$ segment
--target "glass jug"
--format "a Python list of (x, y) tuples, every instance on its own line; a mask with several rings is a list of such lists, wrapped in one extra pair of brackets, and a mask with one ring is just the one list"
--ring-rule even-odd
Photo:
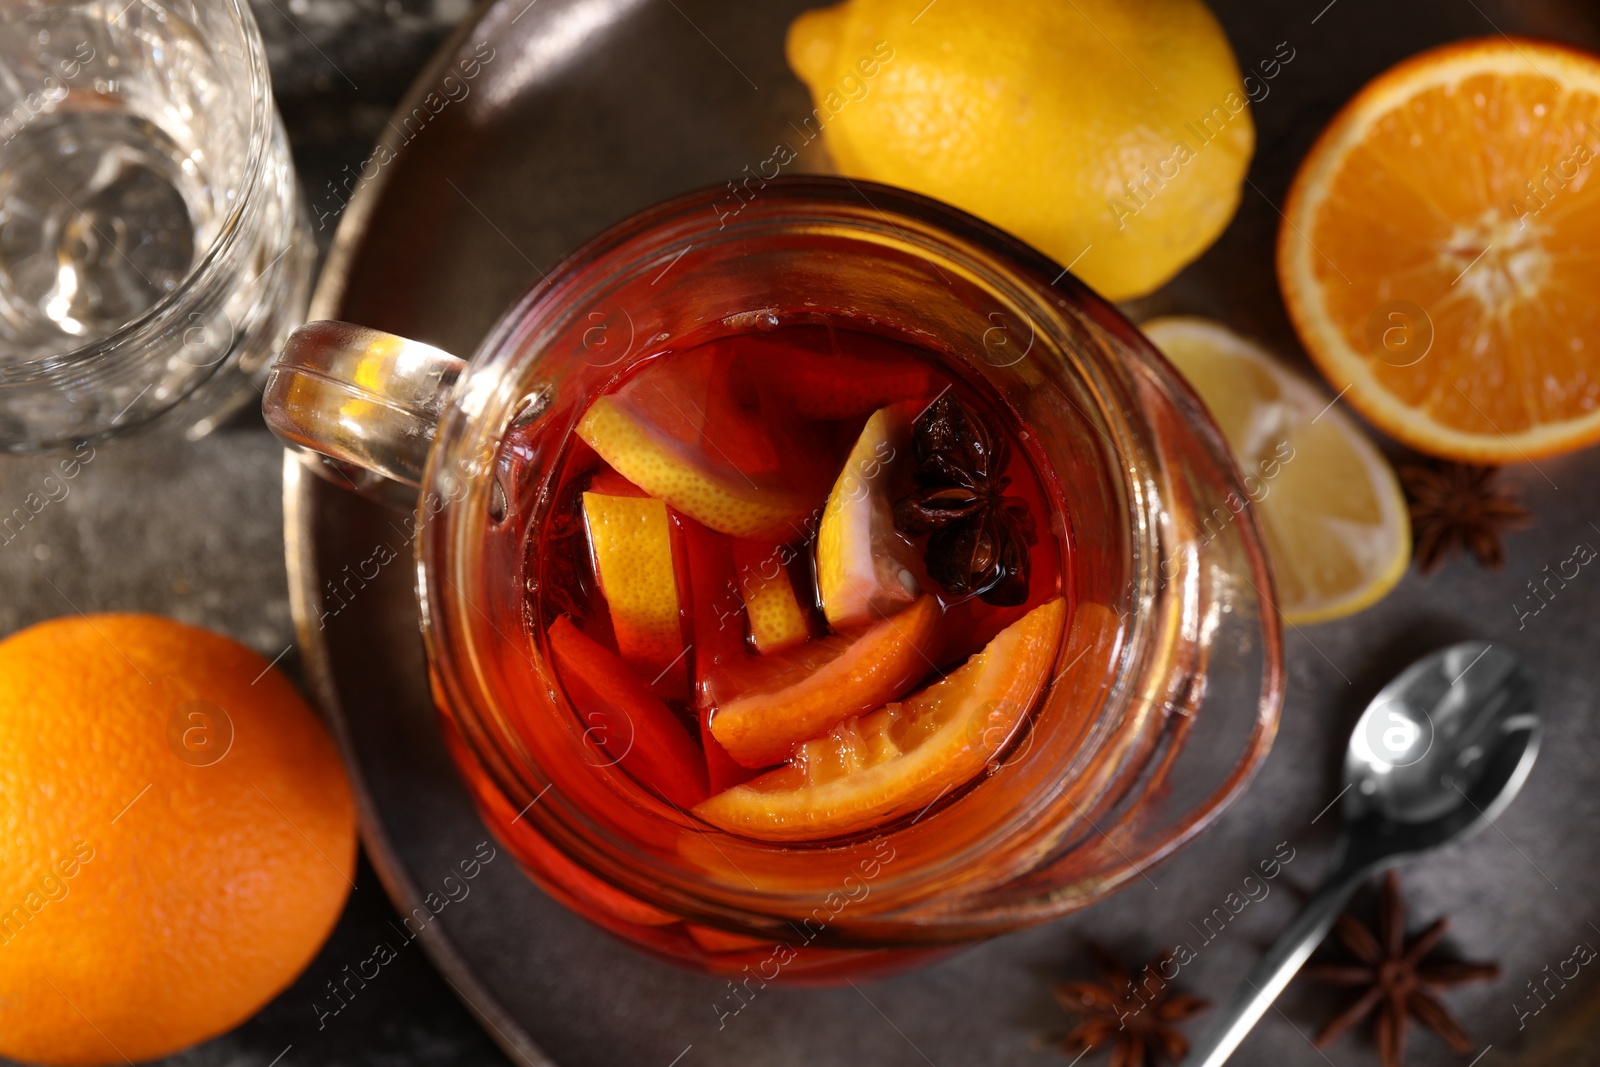
[[(688, 195), (626, 220), (570, 256), (509, 309), (470, 360), (348, 323), (312, 322), (294, 334), (274, 369), (263, 400), (269, 425), (290, 445), (417, 491), (415, 546), (423, 632), (443, 735), (486, 820), (539, 886), (572, 909), (643, 950), (694, 969), (767, 981), (818, 982), (889, 970), (1096, 902), (1196, 836), (1243, 788), (1271, 745), (1283, 692), (1280, 639), (1270, 577), (1246, 493), (1219, 431), (1181, 378), (1116, 310), (1035, 250), (958, 210), (900, 190), (831, 178), (773, 180), (733, 215), (715, 210), (718, 190)], [(797, 318), (866, 324), (936, 351), (1007, 405), (1067, 508), (1050, 523), (1064, 543), (1062, 582), (1074, 606), (1046, 688), (1024, 728), (985, 744), (986, 772), (918, 814), (848, 837), (779, 845), (720, 830), (644, 789), (594, 743), (551, 666), (541, 529), (558, 505), (554, 481), (589, 403), (682, 339), (763, 331)]]

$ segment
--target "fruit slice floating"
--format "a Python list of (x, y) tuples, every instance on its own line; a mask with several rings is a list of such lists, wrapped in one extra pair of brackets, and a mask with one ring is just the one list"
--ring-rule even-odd
[(719, 828), (761, 840), (790, 841), (824, 838), (857, 832), (926, 807), (941, 795), (975, 777), (1008, 740), (1046, 684), (1065, 619), (1065, 603), (1059, 597), (1030, 611), (954, 672), (903, 701), (842, 722), (826, 735), (803, 744), (790, 764), (715, 795), (694, 809), (697, 815)]
[(1522, 462), (1600, 441), (1600, 313), (1593, 296), (1600, 287), (1600, 181), (1593, 180), (1600, 143), (1600, 59), (1558, 44), (1495, 38), (1448, 45), (1407, 60), (1371, 82), (1335, 118), (1302, 164), (1289, 193), (1278, 249), (1279, 280), (1299, 337), (1335, 390), (1385, 432), (1422, 451), (1478, 463)]
[(818, 585), (827, 622), (836, 629), (862, 623), (893, 613), (916, 598), (921, 588), (910, 565), (917, 550), (896, 531), (887, 486), (892, 466), (898, 458), (903, 469), (910, 460), (909, 436), (920, 402), (914, 401), (877, 410), (868, 420), (831, 491), (818, 529), (817, 550)]
[(615, 496), (586, 492), (583, 497), (586, 526), (601, 590), (607, 601), (620, 653), (651, 686), (670, 683), (669, 689), (682, 692), (686, 687), (678, 586), (674, 567), (670, 521), (665, 503), (649, 497)]
[(793, 650), (757, 660), (713, 682), (713, 689), (725, 689), (738, 695), (719, 703), (711, 719), (712, 733), (735, 760), (748, 768), (766, 767), (788, 759), (797, 743), (819, 736), (842, 720), (893, 700), (934, 667), (927, 654), (936, 639), (941, 612), (933, 597), (924, 597), (904, 611), (853, 635), (838, 635), (807, 643)]
[(711, 675), (729, 665), (747, 659), (744, 638), (745, 622), (736, 588), (731, 539), (689, 519), (682, 519), (685, 555), (689, 576), (689, 596), (693, 643), (690, 653), (694, 674), (694, 699), (701, 743), (711, 789), (715, 792), (748, 779), (752, 771), (737, 765), (711, 733), (709, 723), (713, 703), (709, 691)]
[(682, 724), (667, 707), (615, 654), (577, 629), (564, 615), (549, 626), (549, 641), (560, 681), (585, 729), (585, 736), (602, 750), (605, 758), (620, 764), (635, 780), (676, 806), (687, 809), (706, 797), (708, 792), (704, 759)]
[(1147, 322), (1140, 327), (1194, 386), (1222, 430), (1240, 466), (1251, 505), (1262, 526), (1275, 571), (1281, 611), (1295, 625), (1323, 621), (1358, 612), (1384, 596), (1402, 576), (1409, 561), (1411, 540), (1405, 500), (1390, 466), (1358, 427), (1323, 395), (1267, 353), (1218, 324), (1199, 318), (1173, 317)]
[[(763, 408), (752, 413), (731, 402), (716, 407), (714, 419), (705, 398), (729, 388), (730, 357), (717, 346), (704, 346), (648, 367), (614, 393), (597, 398), (581, 419), (575, 432), (624, 478), (710, 528), (736, 536), (782, 541), (804, 532), (804, 520), (825, 490), (828, 473), (822, 464), (827, 459), (788, 414)], [(755, 469), (742, 469), (739, 457), (756, 457)], [(783, 458), (778, 470), (767, 470), (772, 456)]]
[(770, 388), (800, 415), (810, 419), (835, 420), (859, 417), (887, 405), (928, 395), (933, 391), (933, 375), (924, 358), (913, 355), (895, 341), (856, 331), (847, 331), (848, 354), (842, 350), (840, 332), (829, 326), (794, 326), (783, 331), (782, 340), (764, 338), (759, 334), (747, 334), (733, 339), (741, 362), (762, 376)]
[(764, 655), (782, 651), (804, 642), (810, 637), (810, 627), (806, 615), (797, 598), (784, 561), (787, 553), (793, 551), (787, 546), (774, 546), (759, 542), (736, 540), (733, 545), (733, 556), (737, 574), (737, 585), (746, 609), (750, 632), (758, 652)]

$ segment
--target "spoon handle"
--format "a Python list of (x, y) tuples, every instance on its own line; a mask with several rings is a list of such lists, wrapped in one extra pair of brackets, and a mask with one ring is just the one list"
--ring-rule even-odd
[(1368, 873), (1364, 870), (1348, 871), (1340, 864), (1211, 1021), (1209, 1027), (1184, 1060), (1181, 1067), (1221, 1067), (1321, 942)]

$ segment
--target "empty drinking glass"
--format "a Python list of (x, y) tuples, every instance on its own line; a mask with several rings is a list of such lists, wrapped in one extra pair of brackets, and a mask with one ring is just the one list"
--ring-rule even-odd
[(160, 421), (176, 423), (198, 438), (256, 394), (271, 356), (305, 311), (315, 251), (270, 86), (262, 40), (244, 0), (38, 0), (0, 5), (0, 450), (42, 452)]

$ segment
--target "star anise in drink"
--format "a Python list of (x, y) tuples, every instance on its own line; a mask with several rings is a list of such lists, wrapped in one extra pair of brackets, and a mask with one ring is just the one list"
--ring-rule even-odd
[(1410, 942), (1406, 941), (1406, 917), (1398, 877), (1391, 871), (1384, 876), (1376, 931), (1347, 913), (1337, 921), (1333, 932), (1359, 960), (1352, 964), (1313, 964), (1303, 969), (1301, 977), (1361, 989), (1360, 996), (1322, 1028), (1314, 1042), (1321, 1049), (1376, 1010), (1374, 1033), (1383, 1067), (1402, 1067), (1408, 1023), (1414, 1018), (1439, 1035), (1457, 1053), (1471, 1052), (1475, 1044), (1437, 997), (1438, 991), (1463, 984), (1491, 980), (1501, 974), (1498, 965), (1455, 961), (1431, 961), (1427, 958), (1445, 932), (1449, 921), (1441, 917)]
[(1508, 490), (1498, 484), (1497, 468), (1450, 462), (1435, 464), (1411, 464), (1400, 467), (1398, 474), (1410, 503), (1409, 508), (1415, 541), (1415, 558), (1419, 571), (1426, 574), (1438, 568), (1450, 556), (1463, 549), (1471, 552), (1486, 567), (1499, 570), (1504, 560), (1501, 537), (1504, 532), (1530, 525), (1532, 517)]
[(1003, 475), (1007, 457), (1006, 438), (995, 434), (977, 413), (947, 392), (930, 405), (913, 426), (915, 490), (894, 504), (895, 528), (910, 536), (928, 535), (924, 558), (929, 576), (948, 592), (960, 596), (976, 594), (987, 603), (1002, 606), (1020, 605), (1028, 599), (1029, 547), (1036, 542), (1034, 516), (1025, 501), (1005, 493), (1010, 479)]
[(1061, 1039), (1061, 1050), (1067, 1055), (1080, 1056), (1092, 1048), (1111, 1047), (1110, 1067), (1139, 1067), (1158, 1056), (1176, 1064), (1188, 1051), (1189, 1041), (1176, 1025), (1207, 1009), (1210, 1003), (1196, 996), (1172, 992), (1164, 975), (1173, 961), (1170, 951), (1149, 962), (1134, 979), (1106, 949), (1091, 943), (1089, 947), (1102, 977), (1098, 982), (1056, 982), (1054, 993), (1062, 1008), (1085, 1019)]

